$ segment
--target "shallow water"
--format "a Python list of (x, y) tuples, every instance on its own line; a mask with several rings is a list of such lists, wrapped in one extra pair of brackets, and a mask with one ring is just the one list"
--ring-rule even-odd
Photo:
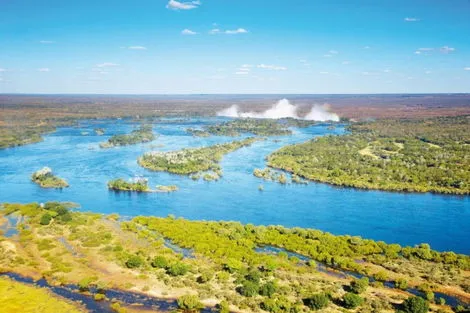
[[(411, 245), (427, 242), (436, 250), (449, 250), (470, 254), (470, 226), (470, 197), (429, 194), (414, 194), (359, 190), (348, 188), (340, 188), (319, 183), (282, 185), (274, 182), (266, 182), (251, 175), (255, 168), (264, 168), (266, 155), (287, 144), (303, 142), (315, 136), (344, 133), (342, 126), (329, 131), (326, 124), (295, 130), (292, 136), (273, 137), (226, 155), (221, 163), (224, 175), (218, 182), (194, 181), (188, 177), (149, 171), (140, 167), (135, 160), (145, 152), (155, 150), (174, 150), (186, 147), (196, 147), (235, 140), (230, 137), (218, 137), (198, 138), (186, 133), (185, 128), (196, 128), (223, 120), (219, 118), (196, 118), (180, 120), (165, 120), (154, 123), (154, 132), (160, 135), (154, 142), (110, 149), (100, 149), (98, 145), (114, 134), (127, 133), (139, 125), (126, 120), (104, 120), (82, 121), (75, 127), (64, 127), (46, 136), (44, 142), (15, 148), (0, 150), (0, 202), (44, 202), (53, 200), (78, 202), (82, 205), (81, 210), (105, 213), (115, 213), (129, 217), (140, 215), (166, 216), (170, 214), (191, 219), (218, 220), (235, 220), (245, 223), (308, 227), (339, 234), (359, 235), (367, 238), (405, 245)], [(117, 177), (130, 178), (137, 175), (147, 177), (152, 188), (158, 185), (178, 185), (179, 191), (171, 193), (117, 193), (107, 190), (106, 182)], [(30, 174), (44, 166), (50, 166), (56, 174), (69, 182), (70, 187), (62, 190), (43, 189), (30, 181)], [(103, 127), (107, 133), (103, 136), (94, 135), (93, 128)], [(261, 183), (264, 187), (264, 192), (257, 189)]]

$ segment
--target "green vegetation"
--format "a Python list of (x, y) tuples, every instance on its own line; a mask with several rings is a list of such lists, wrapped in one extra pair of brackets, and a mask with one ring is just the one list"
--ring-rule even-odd
[(152, 141), (156, 138), (152, 131), (152, 127), (143, 125), (138, 129), (134, 130), (129, 134), (115, 135), (108, 139), (108, 141), (100, 144), (100, 148), (109, 148), (119, 146), (134, 145), (132, 144), (144, 143)]
[(185, 313), (192, 313), (199, 312), (200, 310), (204, 308), (204, 306), (200, 301), (198, 296), (194, 295), (185, 295), (180, 297), (177, 301), (178, 306), (179, 310)]
[(44, 188), (60, 188), (69, 187), (68, 183), (64, 180), (54, 175), (53, 175), (52, 171), (49, 167), (45, 167), (33, 173), (31, 177), (31, 180), (40, 186)]
[(19, 312), (24, 313), (41, 313), (60, 312), (77, 313), (86, 311), (78, 306), (58, 297), (51, 295), (49, 292), (42, 288), (34, 287), (13, 281), (7, 278), (0, 277), (0, 309), (2, 313), (15, 313)]
[(204, 130), (194, 129), (192, 128), (188, 128), (186, 131), (196, 137), (209, 137), (211, 134), (208, 132)]
[(138, 159), (138, 163), (145, 168), (156, 171), (166, 171), (171, 173), (187, 175), (201, 172), (211, 170), (215, 172), (220, 176), (220, 168), (218, 163), (225, 154), (232, 152), (243, 147), (248, 146), (257, 141), (262, 140), (259, 138), (248, 138), (240, 141), (235, 141), (228, 143), (199, 148), (185, 149), (177, 151), (165, 152), (153, 152), (147, 153)]
[(326, 136), (301, 144), (284, 147), (268, 156), (268, 165), (275, 168), (286, 170), (304, 178), (336, 185), (368, 189), (377, 189), (393, 191), (428, 192), (459, 194), (470, 194), (470, 117), (439, 118), (426, 120), (382, 120), (374, 122), (353, 124), (350, 128), (353, 134), (341, 136)]
[[(97, 214), (69, 211), (73, 204), (67, 203), (49, 202), (45, 204), (3, 204), (0, 208), (0, 219), (12, 213), (24, 217), (18, 227), (19, 235), (13, 239), (0, 236), (0, 270), (20, 273), (36, 273), (50, 282), (59, 284), (76, 283), (84, 292), (92, 286), (102, 291), (105, 287), (131, 290), (180, 299), (180, 310), (188, 312), (201, 309), (200, 303), (218, 305), (220, 312), (227, 312), (231, 308), (235, 311), (255, 312), (261, 309), (273, 313), (304, 313), (310, 310), (326, 310), (330, 312), (343, 312), (344, 308), (356, 308), (363, 313), (370, 310), (388, 311), (410, 295), (399, 289), (388, 288), (377, 282), (369, 284), (367, 278), (355, 279), (337, 276), (337, 270), (345, 269), (383, 280), (398, 282), (405, 279), (410, 288), (417, 288), (429, 294), (436, 292), (448, 293), (454, 291), (465, 299), (470, 299), (464, 289), (470, 276), (470, 257), (449, 252), (437, 252), (425, 244), (414, 247), (406, 247), (349, 236), (337, 236), (312, 229), (246, 225), (235, 222), (190, 221), (178, 218), (139, 217), (122, 222), (114, 215), (105, 216)], [(275, 246), (309, 257), (311, 261), (302, 261), (284, 252), (273, 254), (257, 252), (256, 247)], [(187, 257), (165, 246), (164, 238), (180, 248), (192, 249), (192, 257)], [(329, 266), (328, 270), (317, 271), (316, 262), (321, 262)], [(431, 302), (433, 311), (441, 307)], [(403, 308), (416, 305), (402, 304)], [(188, 298), (187, 294), (199, 294)], [(47, 214), (47, 223), (42, 223)]]
[(178, 186), (174, 185), (170, 185), (164, 186), (165, 185), (160, 185), (158, 186), (157, 187), (157, 191), (171, 193), (169, 192), (174, 192), (178, 190), (179, 189)]
[(411, 297), (407, 299), (403, 302), (401, 306), (401, 310), (398, 310), (398, 313), (424, 313), (428, 312), (429, 308), (429, 303), (421, 297), (418, 297), (414, 296), (416, 297)]
[(149, 192), (151, 191), (149, 187), (148, 186), (148, 180), (143, 178), (136, 179), (135, 178), (133, 182), (129, 182), (121, 178), (113, 180), (112, 180), (108, 182), (108, 188), (112, 190), (121, 191), (128, 191), (145, 192)]
[(307, 305), (310, 309), (315, 310), (319, 310), (324, 308), (329, 305), (330, 300), (328, 295), (324, 293), (317, 293), (319, 294), (315, 294), (308, 298), (304, 300), (305, 305)]
[(102, 128), (95, 128), (94, 130), (95, 134), (101, 136), (105, 134), (105, 130)]
[(238, 136), (242, 133), (249, 133), (260, 136), (273, 136), (290, 135), (293, 133), (286, 127), (290, 125), (286, 124), (287, 123), (281, 124), (278, 120), (268, 119), (255, 119), (248, 118), (244, 119), (236, 119), (231, 121), (225, 122), (215, 125), (208, 126), (206, 129), (208, 133), (215, 135), (222, 136)]

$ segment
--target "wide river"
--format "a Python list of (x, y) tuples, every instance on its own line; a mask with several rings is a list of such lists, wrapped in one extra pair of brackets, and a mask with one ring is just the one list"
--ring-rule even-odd
[[(199, 128), (208, 124), (220, 122), (221, 118), (193, 118), (189, 119), (170, 119), (154, 122), (154, 130), (159, 136), (154, 142), (118, 148), (100, 149), (99, 142), (105, 141), (111, 135), (130, 132), (139, 125), (128, 120), (107, 120), (81, 121), (77, 126), (60, 128), (55, 132), (45, 136), (44, 142), (20, 147), (0, 150), (0, 202), (21, 202), (72, 201), (81, 204), (81, 210), (105, 213), (117, 213), (125, 217), (140, 215), (166, 216), (170, 214), (190, 219), (205, 220), (233, 220), (252, 224), (295, 226), (314, 228), (337, 234), (348, 234), (405, 245), (413, 245), (425, 242), (437, 250), (449, 250), (470, 254), (470, 197), (429, 194), (397, 193), (340, 188), (320, 183), (282, 185), (274, 182), (266, 182), (253, 176), (254, 168), (265, 168), (265, 156), (285, 145), (305, 141), (315, 136), (344, 133), (343, 127), (328, 130), (328, 125), (319, 125), (295, 130), (292, 136), (273, 137), (226, 155), (221, 163), (224, 175), (218, 182), (194, 181), (188, 177), (149, 171), (140, 167), (135, 160), (146, 151), (159, 150), (165, 151), (191, 147), (197, 147), (235, 140), (237, 138), (213, 136), (206, 138), (194, 137), (186, 132), (187, 128)], [(131, 178), (137, 176), (147, 177), (152, 188), (158, 185), (177, 185), (180, 189), (173, 193), (158, 193), (134, 194), (109, 192), (105, 183), (114, 178)], [(69, 182), (70, 187), (63, 190), (43, 189), (30, 181), (31, 173), (45, 166), (51, 167), (56, 174)], [(101, 126), (107, 133), (103, 136), (95, 135), (93, 129)], [(264, 192), (257, 189), (261, 183), (264, 187)]]

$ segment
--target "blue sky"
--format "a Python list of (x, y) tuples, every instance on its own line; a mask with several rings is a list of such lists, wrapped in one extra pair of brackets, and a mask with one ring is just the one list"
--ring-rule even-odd
[(470, 0), (439, 1), (433, 0), (332, 0), (328, 1), (298, 0), (205, 0), (197, 1), (155, 0), (83, 0), (79, 1), (49, 0), (0, 0), (0, 93), (100, 93), (133, 94), (228, 93), (383, 93), (470, 92)]

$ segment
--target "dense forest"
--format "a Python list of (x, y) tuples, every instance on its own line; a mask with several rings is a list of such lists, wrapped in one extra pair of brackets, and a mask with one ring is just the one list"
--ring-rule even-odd
[(139, 143), (143, 143), (152, 141), (156, 138), (152, 131), (152, 126), (147, 125), (143, 125), (138, 129), (134, 130), (129, 134), (125, 134), (115, 135), (108, 139), (108, 141), (100, 144), (100, 148), (109, 148), (119, 146), (131, 145)]
[(368, 189), (377, 189), (393, 191), (430, 192), (458, 194), (470, 194), (470, 116), (418, 120), (382, 120), (371, 122), (353, 124), (349, 127), (351, 134), (340, 136), (328, 136), (314, 139), (305, 143), (284, 147), (270, 155), (268, 159), (268, 166), (288, 171), (308, 179), (344, 186)]
[(262, 140), (261, 138), (256, 138), (252, 137), (237, 141), (200, 148), (183, 149), (178, 151), (162, 152), (156, 151), (147, 153), (140, 157), (138, 161), (140, 165), (148, 169), (156, 171), (165, 171), (176, 174), (188, 175), (194, 173), (204, 172), (209, 170), (213, 171), (220, 176), (221, 172), (219, 162), (225, 154), (232, 152), (243, 147), (248, 146), (257, 141)]
[[(218, 222), (192, 221), (174, 218), (140, 217), (125, 221), (120, 220), (119, 216), (74, 212), (70, 203), (49, 202), (44, 204), (3, 204), (0, 208), (0, 226), (6, 216), (20, 218), (17, 235), (10, 237), (0, 236), (0, 251), (5, 257), (0, 260), (0, 270), (38, 277), (45, 277), (50, 283), (58, 285), (72, 283), (78, 284), (83, 293), (92, 293), (97, 301), (107, 301), (100, 290), (115, 288), (178, 298), (178, 304), (183, 311), (190, 308), (196, 312), (206, 305), (216, 304), (219, 312), (238, 311), (257, 312), (261, 310), (275, 313), (286, 312), (296, 313), (322, 309), (328, 312), (344, 312), (356, 309), (360, 312), (392, 312), (398, 309), (410, 313), (449, 312), (445, 294), (456, 295), (465, 301), (460, 304), (451, 304), (456, 312), (463, 312), (469, 300), (470, 256), (447, 252), (437, 252), (425, 244), (408, 247), (350, 236), (338, 236), (312, 229), (246, 225), (235, 222)], [(264, 253), (259, 248), (275, 246), (277, 253)], [(410, 294), (414, 289), (418, 296)]]

